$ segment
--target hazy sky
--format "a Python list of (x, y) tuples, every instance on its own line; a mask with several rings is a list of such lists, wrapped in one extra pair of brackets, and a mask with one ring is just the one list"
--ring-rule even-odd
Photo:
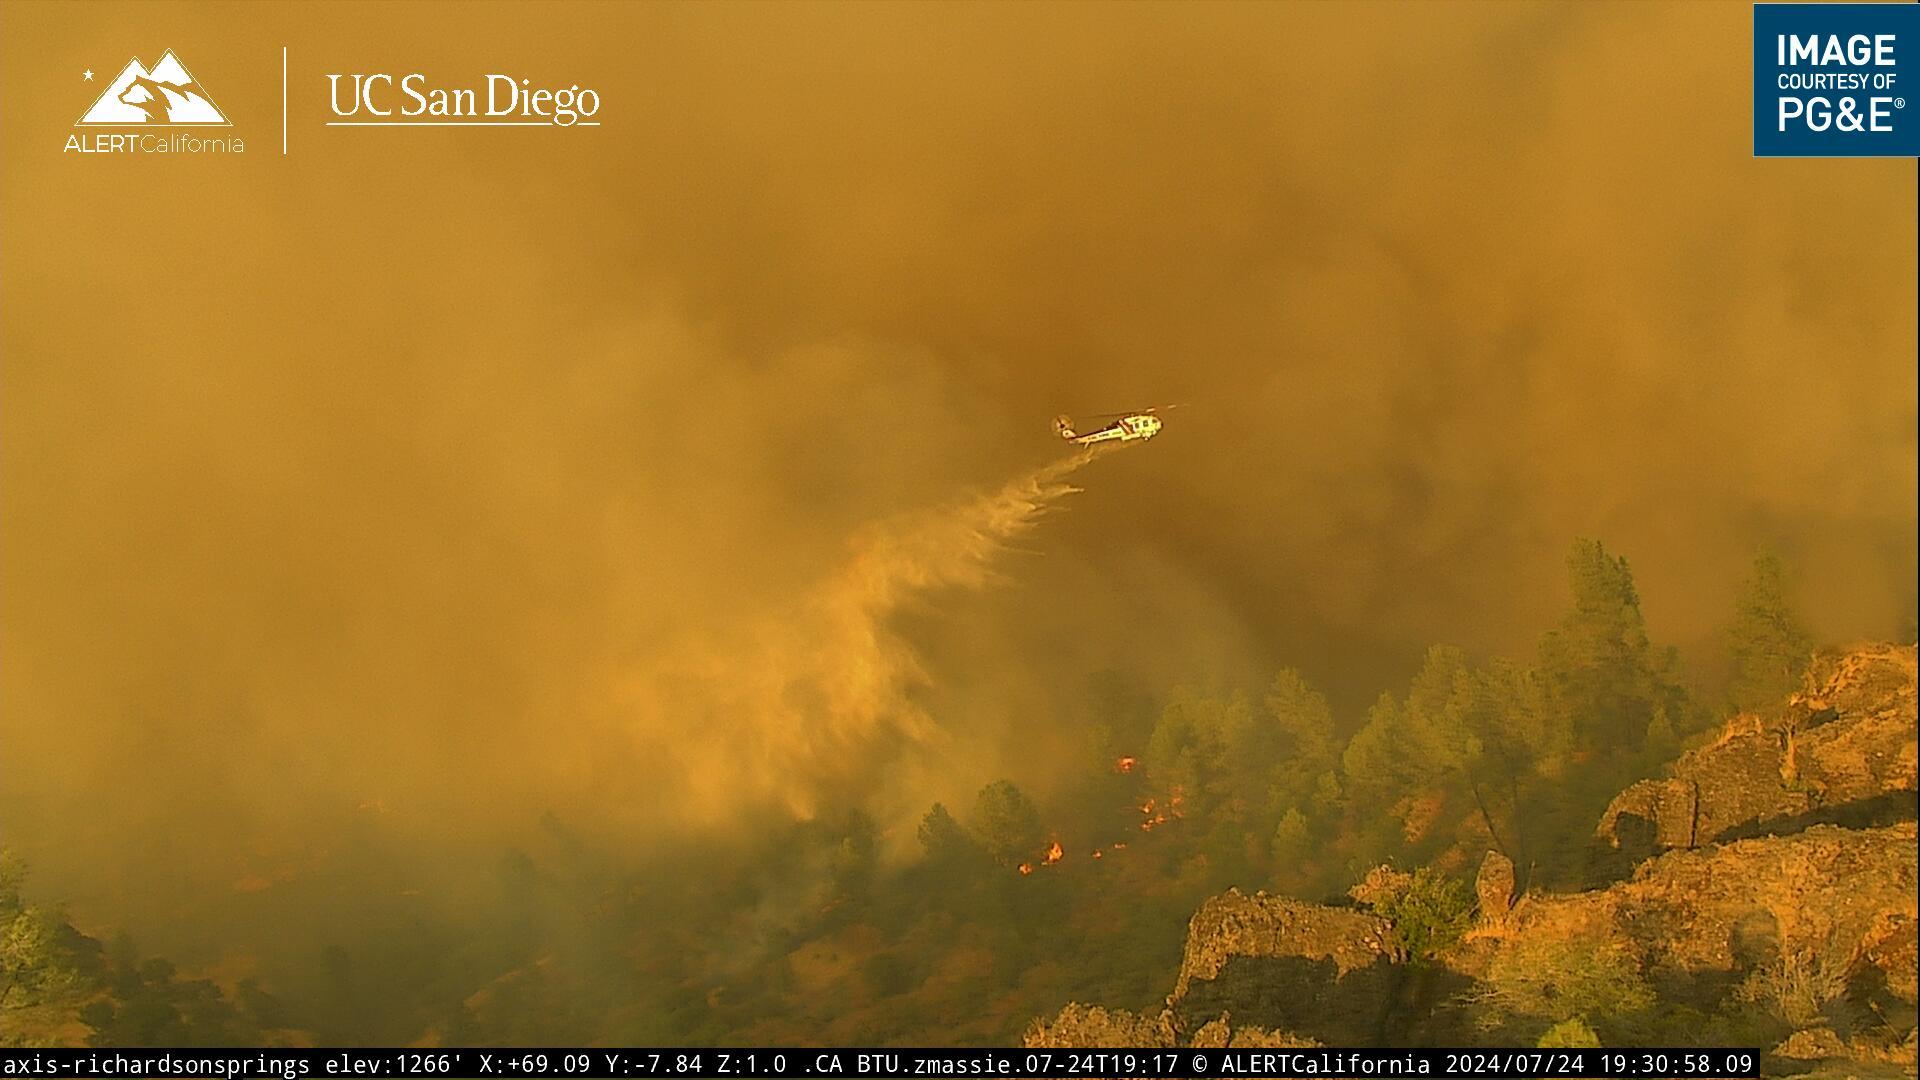
[[(1750, 156), (1750, 4), (1175, 5), (4, 5), (0, 19), (0, 835), (103, 917), (163, 920), (154, 873), (180, 892), (246, 888), (324, 858), (350, 826), (483, 847), (547, 809), (614, 829), (654, 816), (724, 821), (737, 799), (803, 809), (810, 777), (845, 785), (913, 739), (957, 791), (1008, 771), (1039, 787), (1088, 674), (1117, 666), (1156, 689), (1300, 667), (1349, 711), (1403, 679), (1428, 642), (1523, 655), (1563, 604), (1560, 558), (1574, 536), (1598, 536), (1633, 562), (1656, 638), (1705, 649), (1756, 546), (1772, 546), (1797, 569), (1808, 617), (1830, 639), (1888, 635), (1912, 604), (1916, 537), (1916, 178), (1912, 161), (1758, 160)], [(595, 129), (326, 129), (326, 72), (387, 71), (470, 87), (491, 71), (600, 92)], [(141, 157), (60, 152), (104, 77), (173, 48), (234, 122), (244, 155)], [(1032, 471), (1060, 458), (1050, 417), (1179, 402), (1161, 438), (1079, 469), (1073, 495), (1033, 488)], [(290, 53), (289, 156), (279, 155), (280, 46)], [(902, 583), (853, 617), (822, 597)], [(926, 561), (865, 578), (869, 557), (898, 548)], [(774, 779), (786, 754), (809, 764), (794, 783)], [(848, 678), (883, 702), (849, 707)]]

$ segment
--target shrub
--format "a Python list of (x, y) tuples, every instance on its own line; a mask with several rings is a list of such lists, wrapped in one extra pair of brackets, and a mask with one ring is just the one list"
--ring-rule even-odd
[(1538, 940), (1520, 939), (1499, 953), (1489, 967), (1486, 984), (1479, 996), (1497, 1012), (1547, 1021), (1556, 1025), (1575, 1019), (1624, 1017), (1648, 1009), (1656, 1000), (1635, 956), (1621, 943), (1583, 940)]
[(1846, 992), (1847, 961), (1833, 949), (1802, 948), (1781, 953), (1777, 958), (1755, 969), (1740, 988), (1739, 997), (1763, 1007), (1796, 1030), (1812, 1027), (1828, 1021), (1830, 1013)]
[(1599, 1048), (1601, 1044), (1596, 1033), (1583, 1018), (1576, 1016), (1555, 1024), (1546, 1031), (1535, 1044), (1540, 1048)]
[(1465, 884), (1427, 867), (1420, 867), (1412, 875), (1370, 873), (1364, 900), (1377, 913), (1391, 922), (1394, 940), (1399, 952), (1409, 960), (1418, 961), (1429, 958), (1458, 941), (1471, 924), (1472, 902)]

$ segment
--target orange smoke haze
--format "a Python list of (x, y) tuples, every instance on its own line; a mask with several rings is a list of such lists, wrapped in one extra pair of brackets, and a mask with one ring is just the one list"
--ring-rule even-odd
[[(1596, 536), (1631, 559), (1654, 637), (1709, 659), (1747, 559), (1763, 544), (1786, 556), (1811, 624), (1829, 639), (1888, 635), (1913, 604), (1916, 533), (1915, 174), (1911, 161), (1757, 161), (1750, 155), (1750, 7), (1734, 4), (394, 5), (390, 4), (0, 5), (0, 835), (87, 927), (130, 925), (151, 948), (194, 961), (244, 925), (291, 952), (283, 926), (346, 922), (369, 879), (462, 906), (507, 844), (553, 835), (638, 861), (691, 837), (727, 841), (833, 805), (867, 806), (898, 855), (931, 799), (959, 806), (1000, 775), (1043, 800), (1064, 765), (1085, 769), (1090, 678), (1109, 671), (1146, 690), (1252, 683), (1295, 665), (1349, 718), (1407, 675), (1430, 642), (1523, 656), (1564, 604), (1561, 557), (1573, 536)], [(603, 127), (563, 132), (328, 129), (325, 73), (389, 69), (463, 81), (495, 69), (599, 90)], [(248, 141), (242, 156), (91, 160), (58, 151), (96, 89), (79, 76), (176, 48)], [(1185, 401), (1152, 444), (1115, 450), (1072, 475), (1082, 492), (1034, 527), (1067, 486), (1049, 417)], [(289, 155), (279, 152), (280, 47), (290, 55)], [(1164, 795), (1140, 827), (1178, 814)]]

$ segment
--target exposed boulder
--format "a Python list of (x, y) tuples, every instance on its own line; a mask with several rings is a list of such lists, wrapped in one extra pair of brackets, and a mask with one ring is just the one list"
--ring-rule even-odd
[(1413, 875), (1395, 869), (1388, 865), (1380, 865), (1370, 869), (1363, 879), (1348, 890), (1348, 895), (1358, 903), (1371, 908), (1376, 908), (1393, 898), (1406, 892), (1413, 884)]
[(1281, 1048), (1301, 1049), (1322, 1046), (1318, 1041), (1286, 1032), (1255, 1026), (1232, 1026), (1230, 1014), (1222, 1014), (1203, 1024), (1188, 1037), (1180, 1037), (1170, 1010), (1150, 1019), (1124, 1010), (1107, 1010), (1070, 1004), (1051, 1020), (1036, 1021), (1026, 1030), (1021, 1044), (1027, 1048), (1076, 1049), (1111, 1047), (1151, 1048), (1186, 1047)]
[(1038, 1020), (1029, 1026), (1023, 1037), (1024, 1046), (1068, 1049), (1110, 1047), (1160, 1048), (1178, 1045), (1171, 1012), (1150, 1018), (1125, 1010), (1110, 1010), (1070, 1003), (1053, 1018)]
[(1480, 917), (1486, 924), (1498, 924), (1504, 921), (1513, 903), (1516, 884), (1516, 870), (1511, 859), (1497, 851), (1488, 851), (1477, 873), (1475, 884)]
[(1230, 1014), (1223, 1014), (1195, 1031), (1186, 1045), (1195, 1048), (1311, 1048), (1324, 1045), (1318, 1041), (1289, 1033), (1255, 1026), (1233, 1027)]
[(1231, 1038), (1231, 1030), (1228, 1020), (1228, 1015), (1223, 1015), (1202, 1025), (1194, 1034), (1187, 1045), (1198, 1048), (1224, 1048), (1229, 1045)]
[(1796, 1031), (1762, 1058), (1762, 1074), (1780, 1074), (1804, 1077), (1808, 1080), (1909, 1080), (1914, 1074), (1915, 1047), (1911, 1036), (1905, 1041), (1892, 1043), (1860, 1039), (1846, 1040), (1828, 1026), (1820, 1025)]
[(1640, 781), (1630, 786), (1612, 800), (1604, 813), (1597, 830), (1598, 837), (1609, 846), (1625, 853), (1629, 860), (1646, 857), (1658, 851), (1696, 846), (1698, 787), (1692, 778), (1665, 777)]
[(1817, 954), (1865, 975), (1864, 967), (1878, 968), (1887, 986), (1904, 988), (1910, 1002), (1914, 980), (1912, 935), (1902, 944), (1893, 935), (1913, 925), (1917, 894), (1915, 824), (1905, 823), (1866, 831), (1819, 825), (1794, 836), (1746, 840), (1699, 850), (1671, 852), (1639, 866), (1632, 879), (1603, 890), (1565, 895), (1530, 895), (1514, 907), (1507, 936), (1617, 935), (1635, 950), (1648, 973), (1697, 1004), (1707, 1004), (1680, 986), (1705, 980), (1730, 984), (1758, 966), (1786, 956)]
[(1920, 674), (1920, 656), (1915, 645), (1876, 644), (1817, 658), (1807, 674), (1807, 687), (1789, 699), (1788, 709), (1807, 715), (1828, 711), (1840, 716), (1903, 719), (1911, 725), (1916, 714), (1916, 676)]
[(1050, 1047), (1216, 1045), (1297, 1047), (1326, 1044), (1357, 1044), (1371, 1041), (1399, 978), (1388, 921), (1363, 911), (1230, 891), (1207, 901), (1190, 921), (1184, 957), (1167, 1010), (1154, 1019), (1127, 1012), (1069, 1005), (1054, 1018), (1034, 1023), (1025, 1034), (1025, 1045)]
[(1773, 1053), (1782, 1057), (1805, 1061), (1816, 1061), (1833, 1058), (1844, 1058), (1848, 1056), (1846, 1044), (1828, 1027), (1822, 1026), (1798, 1031), (1774, 1049)]
[(1753, 836), (1786, 834), (1820, 823), (1864, 827), (1914, 819), (1916, 778), (1915, 647), (1875, 646), (1817, 660), (1807, 675), (1807, 686), (1770, 720), (1750, 714), (1734, 718), (1714, 743), (1688, 752), (1670, 766), (1667, 777), (1635, 783), (1613, 799), (1596, 829), (1601, 845), (1619, 854), (1611, 864), (1621, 869), (1661, 851)]
[(1390, 924), (1383, 918), (1354, 909), (1336, 908), (1281, 897), (1247, 896), (1235, 889), (1206, 901), (1191, 921), (1173, 999), (1182, 1000), (1197, 981), (1215, 980), (1233, 960), (1245, 958), (1296, 958), (1328, 966), (1341, 977), (1375, 966), (1391, 954)]
[(1370, 1041), (1391, 1004), (1399, 978), (1388, 921), (1362, 911), (1265, 896), (1246, 896), (1235, 890), (1208, 900), (1191, 920), (1183, 960), (1170, 1003), (1176, 1015), (1190, 1026), (1229, 1011), (1238, 1021), (1265, 1029), (1277, 1029), (1339, 1045)]
[(1858, 650), (1816, 666), (1809, 680), (1816, 688), (1791, 699), (1782, 725), (1787, 735), (1783, 777), (1788, 784), (1807, 788), (1820, 806), (1837, 806), (1873, 800), (1893, 793), (1913, 793), (1916, 788), (1916, 649), (1911, 647)]
[(1280, 1048), (1301, 1049), (1318, 1047), (1324, 1045), (1316, 1040), (1306, 1038), (1282, 1031), (1271, 1030), (1254, 1026), (1234, 1029), (1227, 1046), (1237, 1048)]
[(1911, 1007), (1915, 1006), (1917, 997), (1916, 954), (1920, 949), (1920, 931), (1913, 916), (1908, 913), (1889, 912), (1876, 927), (1869, 930), (1861, 944), (1860, 959), (1863, 964), (1882, 973), (1887, 994)]

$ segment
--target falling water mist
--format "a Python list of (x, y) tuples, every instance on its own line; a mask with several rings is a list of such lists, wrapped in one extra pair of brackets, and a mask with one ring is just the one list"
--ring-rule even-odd
[(944, 588), (979, 589), (995, 581), (995, 563), (1061, 499), (1075, 490), (1068, 478), (1099, 454), (1090, 448), (1019, 476), (996, 490), (873, 523), (855, 534), (846, 560), (798, 602), (773, 614), (762, 614), (728, 631), (689, 640), (626, 681), (619, 708), (631, 718), (632, 752), (674, 790), (667, 802), (687, 824), (720, 824), (743, 809), (773, 807), (804, 819), (828, 801), (868, 788), (882, 766), (916, 769), (936, 762), (946, 741), (937, 723), (913, 697), (929, 678), (910, 644), (890, 624), (895, 615), (912, 602)]

